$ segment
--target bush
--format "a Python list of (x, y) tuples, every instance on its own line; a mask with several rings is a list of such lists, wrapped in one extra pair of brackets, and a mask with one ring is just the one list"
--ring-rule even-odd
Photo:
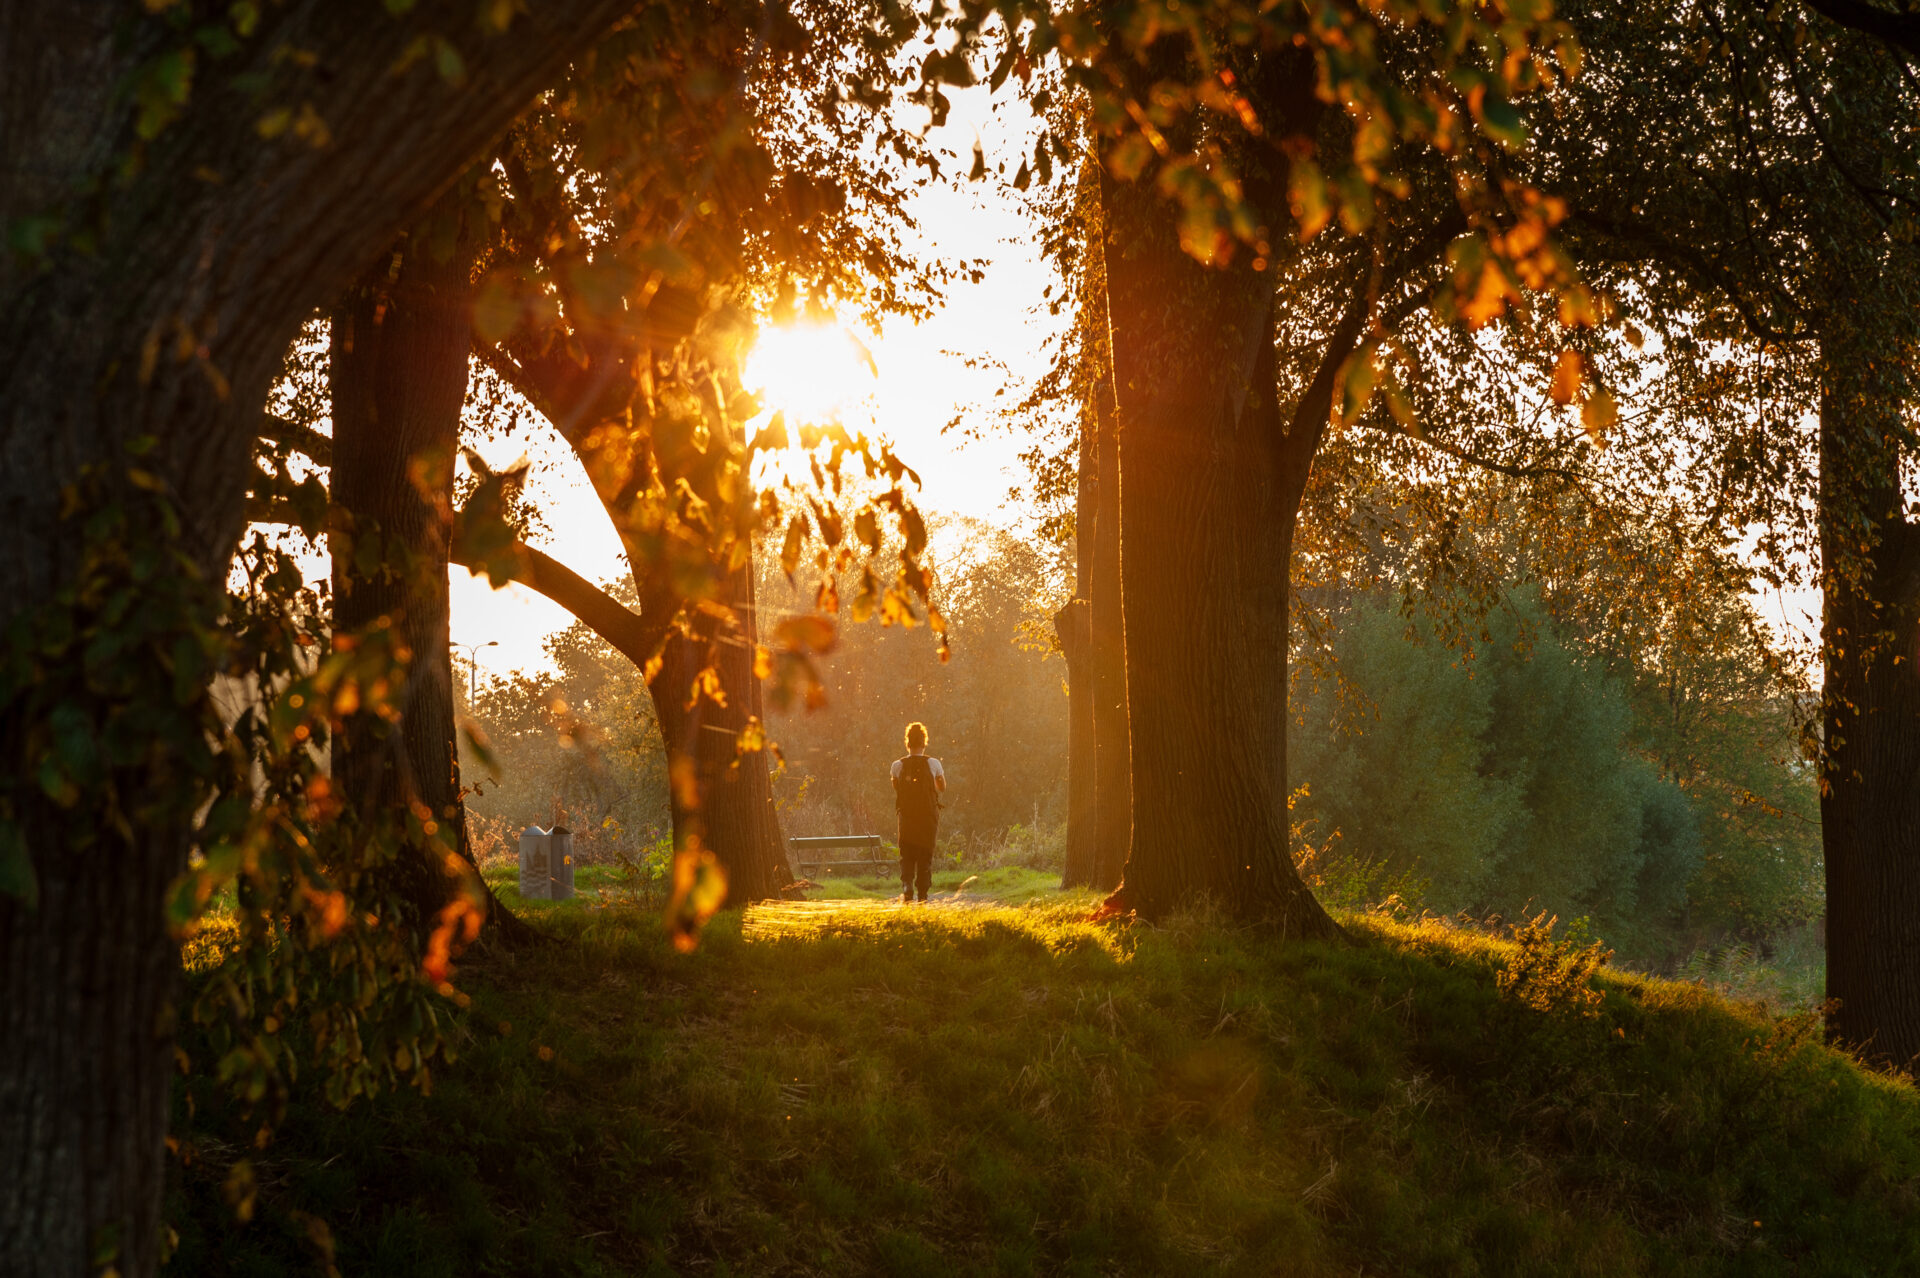
[(1303, 700), (1303, 729), (1295, 733), (1295, 781), (1306, 789), (1301, 815), (1339, 842), (1320, 857), (1316, 872), (1326, 881), (1357, 880), (1364, 890), (1426, 888), (1414, 903), (1444, 914), (1523, 916), (1540, 911), (1590, 916), (1605, 934), (1638, 950), (1658, 946), (1657, 934), (1673, 918), (1700, 863), (1699, 829), (1687, 798), (1632, 749), (1626, 689), (1562, 641), (1536, 598), (1522, 593), (1506, 611), (1489, 616), (1482, 640), (1462, 650), (1446, 646), (1428, 625), (1410, 625), (1387, 600), (1364, 599), (1348, 609), (1332, 651), (1337, 678), (1324, 681)]

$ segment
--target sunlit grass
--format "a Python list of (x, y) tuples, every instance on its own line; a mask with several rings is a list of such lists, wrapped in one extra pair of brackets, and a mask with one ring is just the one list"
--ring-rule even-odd
[(863, 895), (721, 915), (692, 956), (673, 953), (650, 910), (579, 903), (531, 911), (552, 945), (469, 962), (461, 1057), (428, 1098), (399, 1093), (344, 1114), (297, 1105), (262, 1166), (260, 1218), (236, 1234), (216, 1187), (254, 1128), (201, 1107), (199, 1159), (175, 1205), (186, 1274), (279, 1273), (310, 1262), (303, 1210), (330, 1222), (344, 1272), (361, 1274), (842, 1273), (1432, 1274), (1883, 1273), (1920, 1271), (1920, 1108), (1910, 1084), (1868, 1073), (1819, 1044), (1810, 1020), (1782, 1020), (1694, 985), (1605, 972), (1597, 1018), (1543, 1016), (1499, 997), (1494, 977), (1514, 953), (1507, 942), (1442, 925), (1350, 916), (1353, 944), (1290, 944), (1195, 913), (1162, 927), (1086, 923), (1087, 893), (1021, 904), (888, 903), (880, 880)]

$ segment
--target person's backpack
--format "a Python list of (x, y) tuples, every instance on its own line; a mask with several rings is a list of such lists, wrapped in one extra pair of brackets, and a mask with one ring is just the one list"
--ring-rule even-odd
[(910, 755), (901, 760), (901, 773), (893, 782), (899, 819), (899, 842), (927, 846), (932, 845), (936, 839), (939, 806), (931, 764), (924, 755)]

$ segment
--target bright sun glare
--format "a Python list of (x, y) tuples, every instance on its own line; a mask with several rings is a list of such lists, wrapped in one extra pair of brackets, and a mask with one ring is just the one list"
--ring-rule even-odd
[(792, 423), (841, 420), (857, 430), (864, 427), (867, 414), (859, 411), (870, 402), (875, 391), (878, 371), (872, 353), (842, 325), (829, 321), (815, 320), (762, 330), (748, 358), (744, 374), (747, 387), (762, 396), (765, 412), (784, 412)]

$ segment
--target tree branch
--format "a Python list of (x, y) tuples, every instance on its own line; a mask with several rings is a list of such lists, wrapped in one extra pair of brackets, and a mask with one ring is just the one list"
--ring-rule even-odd
[(1408, 438), (1423, 446), (1484, 470), (1517, 479), (1559, 478), (1571, 483), (1579, 484), (1585, 482), (1585, 476), (1564, 467), (1548, 465), (1527, 465), (1503, 462), (1481, 456), (1446, 442), (1399, 428), (1397, 422), (1390, 426), (1362, 420), (1359, 425), (1386, 435)]
[[(514, 579), (562, 606), (644, 672), (673, 630), (673, 616), (664, 608), (649, 612), (635, 612), (564, 564), (517, 538), (506, 551), (515, 562)], [(251, 523), (299, 526), (299, 522), (289, 501), (268, 495), (257, 482), (246, 499), (246, 516)], [(449, 563), (477, 572), (484, 570), (486, 560), (456, 539), (450, 548)], [(266, 479), (264, 472), (257, 472), (256, 479)]]
[(1806, 0), (1809, 7), (1836, 24), (1874, 37), (1897, 50), (1909, 60), (1920, 61), (1920, 16), (1890, 12), (1859, 0)]
[[(518, 564), (514, 579), (559, 604), (644, 672), (660, 651), (672, 629), (671, 621), (651, 620), (627, 608), (608, 593), (542, 551), (516, 540), (510, 552)], [(456, 541), (451, 550), (450, 562), (477, 572), (484, 562)]]
[(332, 457), (332, 440), (311, 427), (269, 414), (264, 416), (258, 430), (259, 437), (296, 449), (321, 466), (330, 466)]
[[(1380, 270), (1378, 278), (1355, 290), (1346, 309), (1328, 339), (1320, 365), (1292, 414), (1281, 446), (1283, 461), (1289, 472), (1304, 477), (1304, 467), (1316, 453), (1329, 420), (1335, 379), (1348, 356), (1354, 351), (1381, 289), (1395, 288), (1408, 274), (1436, 258), (1448, 243), (1466, 228), (1465, 216), (1456, 207), (1441, 218), (1432, 231)], [(1434, 290), (1431, 283), (1397, 300), (1382, 316), (1383, 327), (1392, 328)]]

